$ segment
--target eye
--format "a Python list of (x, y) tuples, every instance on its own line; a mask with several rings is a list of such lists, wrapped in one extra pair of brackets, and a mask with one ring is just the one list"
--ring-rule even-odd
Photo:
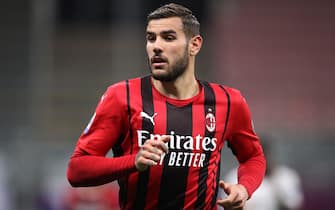
[(167, 35), (163, 38), (168, 41), (172, 41), (176, 39), (176, 37), (172, 35)]
[(146, 36), (146, 40), (150, 42), (151, 42), (155, 41), (156, 37), (154, 34), (147, 34)]

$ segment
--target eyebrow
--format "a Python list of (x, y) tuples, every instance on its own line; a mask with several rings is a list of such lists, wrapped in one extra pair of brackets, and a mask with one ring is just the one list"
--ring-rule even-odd
[(176, 34), (176, 31), (172, 30), (165, 30), (167, 31), (163, 31), (159, 34), (163, 35), (172, 34)]
[[(163, 30), (165, 31), (161, 31), (160, 34), (163, 35), (173, 34), (177, 34), (178, 33), (174, 30)], [(147, 31), (146, 33), (147, 35), (151, 35), (155, 34), (155, 33), (151, 31)]]

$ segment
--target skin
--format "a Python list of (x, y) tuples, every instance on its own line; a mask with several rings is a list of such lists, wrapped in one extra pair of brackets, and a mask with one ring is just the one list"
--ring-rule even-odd
[[(181, 100), (190, 98), (198, 94), (200, 90), (198, 83), (195, 77), (195, 58), (201, 48), (203, 40), (199, 34), (189, 38), (184, 34), (182, 20), (178, 17), (167, 18), (149, 21), (146, 31), (146, 48), (150, 69), (152, 76), (152, 82), (156, 89), (162, 94), (168, 97)], [(158, 164), (163, 153), (168, 153), (168, 148), (166, 143), (170, 140), (170, 136), (164, 136), (160, 139), (150, 139), (146, 141), (137, 154), (135, 160), (136, 168), (140, 171), (148, 170), (147, 168)], [(225, 210), (242, 210), (248, 197), (245, 187), (239, 184), (230, 184), (220, 181), (219, 186), (225, 191), (228, 196), (226, 198), (217, 200), (217, 204), (225, 208)]]
[(220, 180), (219, 185), (224, 191), (228, 196), (225, 198), (219, 199), (217, 200), (217, 204), (221, 206), (226, 210), (243, 210), (246, 202), (248, 198), (248, 193), (246, 189), (243, 185), (239, 184), (234, 184), (224, 183), (226, 182)]
[[(195, 70), (195, 56), (200, 50), (202, 43), (202, 38), (199, 34), (191, 38), (187, 38), (183, 30), (183, 25), (181, 19), (176, 17), (162, 19), (152, 20), (147, 24), (147, 41), (146, 48), (151, 72), (153, 76), (152, 82), (157, 90), (168, 97), (179, 99), (186, 99), (196, 95), (199, 91), (199, 86), (194, 74)], [(167, 75), (173, 73), (181, 62), (181, 59), (186, 60), (186, 63), (183, 70), (183, 73), (176, 78), (170, 81), (162, 81), (155, 78), (157, 77)], [(164, 59), (162, 62), (152, 62), (152, 59), (156, 56)]]
[(136, 168), (140, 171), (143, 171), (148, 169), (148, 167), (152, 166), (157, 165), (160, 160), (163, 153), (168, 153), (168, 146), (164, 143), (166, 143), (170, 140), (170, 136), (165, 136), (157, 140), (149, 139), (146, 141), (137, 154), (135, 160), (135, 164)]

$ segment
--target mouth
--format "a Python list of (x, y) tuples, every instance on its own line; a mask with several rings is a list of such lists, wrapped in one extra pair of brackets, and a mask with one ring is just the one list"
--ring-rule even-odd
[(159, 56), (153, 56), (150, 60), (153, 67), (156, 68), (160, 69), (161, 68), (167, 63), (167, 59)]

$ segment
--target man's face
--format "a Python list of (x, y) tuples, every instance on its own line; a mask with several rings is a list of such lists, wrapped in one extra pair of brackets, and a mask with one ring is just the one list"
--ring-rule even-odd
[(187, 39), (183, 30), (183, 25), (181, 19), (177, 17), (173, 17), (171, 18), (167, 18), (155, 20), (150, 21), (147, 26), (146, 38), (147, 42), (146, 47), (150, 69), (153, 77), (158, 80), (163, 81), (173, 81), (183, 74), (187, 68), (189, 63), (188, 50), (188, 43)]

